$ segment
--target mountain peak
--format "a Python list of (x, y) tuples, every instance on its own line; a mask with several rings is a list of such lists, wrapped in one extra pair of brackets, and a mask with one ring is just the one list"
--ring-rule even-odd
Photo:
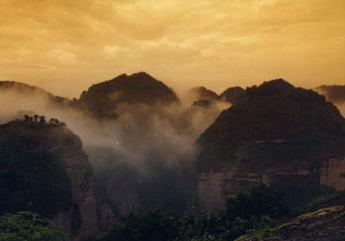
[[(279, 165), (285, 162), (298, 163), (299, 160), (305, 160), (311, 157), (316, 159), (323, 155), (336, 154), (336, 146), (345, 144), (345, 121), (335, 106), (327, 102), (324, 97), (313, 91), (295, 87), (284, 80), (279, 79), (271, 81), (246, 89), (245, 97), (230, 108), (224, 111), (218, 118), (201, 136), (197, 142), (203, 147), (203, 152), (200, 156), (201, 163), (211, 165), (215, 162), (231, 163), (232, 164), (244, 162), (248, 159), (253, 160), (256, 166), (270, 166)], [(300, 145), (305, 148), (302, 152), (298, 152)]]
[(130, 75), (124, 74), (118, 76), (110, 80), (93, 85), (81, 95), (79, 102), (89, 111), (99, 117), (116, 117), (116, 107), (120, 104), (144, 104), (148, 105), (165, 104), (169, 104), (180, 101), (174, 91), (162, 82), (156, 79), (150, 75), (144, 72), (139, 72)]
[(287, 81), (283, 79), (273, 79), (275, 80), (267, 81), (263, 82), (261, 85), (252, 87), (246, 89), (247, 94), (254, 95), (285, 95), (295, 91), (298, 88), (296, 88), (291, 84)]

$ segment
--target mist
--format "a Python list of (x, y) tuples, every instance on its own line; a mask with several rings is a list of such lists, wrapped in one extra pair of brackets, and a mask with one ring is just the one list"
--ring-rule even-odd
[(87, 113), (69, 105), (59, 106), (53, 103), (47, 95), (41, 93), (27, 94), (12, 90), (0, 91), (1, 114), (0, 119), (2, 123), (21, 117), (25, 114), (34, 115), (34, 114), (43, 115), (49, 118), (56, 118), (65, 123), (69, 129), (79, 136), (89, 157), (89, 161), (93, 167), (96, 181), (96, 189), (100, 198), (101, 206), (112, 209), (116, 215), (124, 216), (136, 211), (151, 207), (183, 210), (193, 201), (192, 190), (195, 184), (195, 176), (193, 164), (197, 150), (194, 143), (200, 134), (215, 120), (222, 110), (228, 108), (229, 104), (218, 102), (206, 108), (192, 106), (192, 98), (184, 96), (180, 103), (165, 105), (151, 105), (137, 104), (133, 105), (125, 104), (118, 105), (116, 109), (118, 118), (109, 120), (97, 120)]

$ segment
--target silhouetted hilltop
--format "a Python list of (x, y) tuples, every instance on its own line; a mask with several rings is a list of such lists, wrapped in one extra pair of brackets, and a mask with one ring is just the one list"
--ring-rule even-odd
[(344, 143), (345, 133), (345, 121), (333, 104), (326, 102), (324, 97), (313, 91), (295, 87), (282, 79), (277, 79), (246, 89), (244, 98), (230, 108), (224, 111), (218, 118), (198, 139), (198, 143), (201, 147), (201, 152), (198, 159), (198, 164), (204, 168), (220, 168), (224, 165), (232, 167), (247, 166), (251, 168), (270, 168), (288, 163), (289, 165), (300, 164), (315, 157), (319, 157), (325, 154), (335, 154)]
[(90, 112), (97, 117), (102, 118), (109, 118), (117, 116), (116, 109), (119, 104), (131, 104), (129, 105), (144, 104), (151, 105), (170, 104), (178, 102), (179, 100), (174, 91), (162, 82), (155, 79), (151, 76), (144, 72), (141, 72), (130, 75), (123, 74), (111, 80), (96, 84), (90, 87), (87, 91), (83, 92), (79, 100), (80, 106)]
[(196, 87), (188, 91), (192, 94), (196, 101), (197, 100), (205, 100), (214, 101), (219, 100), (219, 98), (218, 94), (213, 91), (202, 86), (200, 87)]
[(45, 98), (52, 104), (60, 106), (70, 105), (72, 101), (67, 98), (53, 95), (53, 94), (41, 88), (34, 86), (14, 81), (0, 81), (0, 91), (12, 92), (15, 93), (28, 96), (32, 96), (32, 97), (36, 96)]
[(188, 95), (189, 95), (192, 101), (192, 106), (196, 107), (200, 107), (207, 108), (211, 106), (215, 103), (220, 100), (220, 98), (217, 93), (216, 93), (213, 91), (202, 86), (201, 87), (197, 87), (193, 88), (188, 91)]
[(338, 104), (345, 103), (345, 85), (341, 86), (342, 85), (324, 85), (314, 89), (321, 94), (325, 95), (327, 99), (328, 100), (336, 104)]
[(240, 87), (231, 87), (227, 89), (220, 95), (220, 97), (221, 99), (228, 102), (232, 104), (234, 104), (244, 96), (245, 92), (246, 91), (242, 88)]

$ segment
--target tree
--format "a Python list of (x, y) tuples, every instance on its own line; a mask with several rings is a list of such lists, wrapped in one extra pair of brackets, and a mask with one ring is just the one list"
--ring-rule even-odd
[(283, 193), (276, 188), (263, 185), (259, 185), (246, 192), (241, 192), (234, 197), (227, 200), (226, 208), (228, 220), (232, 221), (237, 218), (246, 219), (250, 219), (255, 216), (255, 217), (259, 218), (263, 216), (267, 216), (275, 219), (283, 217), (287, 214), (287, 208), (284, 202), (283, 197)]
[(0, 241), (66, 241), (64, 234), (54, 225), (47, 219), (37, 214), (29, 212), (20, 212), (13, 214), (6, 214), (0, 217)]

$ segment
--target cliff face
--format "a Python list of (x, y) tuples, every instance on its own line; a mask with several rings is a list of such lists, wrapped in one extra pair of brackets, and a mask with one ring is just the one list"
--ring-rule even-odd
[(283, 80), (275, 80), (270, 82), (266, 82), (260, 86), (247, 89), (244, 97), (237, 103), (222, 113), (218, 118), (200, 137), (197, 142), (200, 147), (200, 152), (196, 162), (200, 173), (199, 190), (199, 198), (202, 208), (214, 208), (216, 202), (216, 208), (222, 208), (225, 199), (241, 190), (260, 183), (272, 184), (276, 183), (293, 186), (291, 182), (298, 180), (299, 184), (313, 186), (326, 185), (339, 189), (343, 189), (342, 179), (338, 176), (339, 168), (342, 164), (331, 160), (344, 158), (345, 128), (345, 121), (335, 106), (325, 101), (325, 98), (312, 91), (296, 88)]
[(88, 162), (88, 158), (82, 149), (82, 144), (79, 138), (66, 128), (64, 124), (56, 120), (46, 121), (43, 117), (27, 118), (23, 120), (14, 121), (0, 126), (1, 151), (2, 155), (1, 160), (2, 165), (0, 174), (2, 195), (6, 195), (10, 198), (1, 202), (2, 212), (11, 212), (24, 210), (38, 212), (55, 221), (65, 232), (76, 240), (89, 234), (96, 232), (98, 228), (97, 213), (97, 203), (93, 189), (94, 188), (92, 171)]
[(345, 189), (345, 158), (333, 158), (335, 159), (330, 159), (324, 162), (321, 169), (321, 175), (320, 180), (321, 184), (328, 186), (334, 187), (337, 191), (344, 191)]
[(220, 209), (225, 206), (224, 192), (225, 174), (222, 172), (214, 172), (210, 171), (212, 172), (204, 172), (200, 174), (198, 188), (199, 204), (202, 209), (208, 209), (215, 210)]

